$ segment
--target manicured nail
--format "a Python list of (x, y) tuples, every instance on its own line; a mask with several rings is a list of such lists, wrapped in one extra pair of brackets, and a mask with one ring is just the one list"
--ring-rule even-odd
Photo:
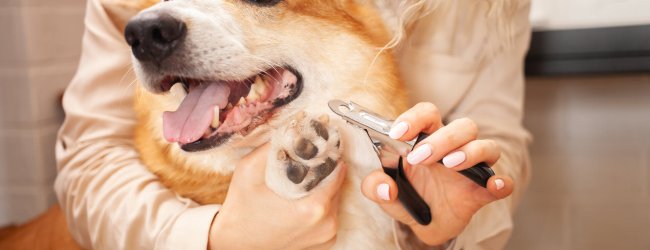
[(389, 189), (389, 185), (387, 183), (383, 183), (377, 186), (377, 194), (380, 199), (385, 201), (389, 201), (390, 199)]
[(403, 121), (398, 123), (391, 128), (389, 132), (389, 137), (393, 139), (398, 139), (402, 137), (408, 130), (409, 128), (409, 124)]
[(446, 156), (442, 159), (443, 164), (448, 168), (452, 168), (457, 166), (464, 162), (466, 159), (466, 155), (464, 152), (460, 151), (456, 151)]
[(495, 182), (496, 188), (497, 190), (501, 190), (504, 186), (505, 184), (503, 180), (501, 179), (497, 179), (493, 182)]
[(407, 155), (407, 160), (411, 165), (415, 165), (420, 163), (426, 159), (432, 154), (432, 150), (430, 146), (428, 144), (424, 144), (420, 146), (419, 146), (414, 150)]

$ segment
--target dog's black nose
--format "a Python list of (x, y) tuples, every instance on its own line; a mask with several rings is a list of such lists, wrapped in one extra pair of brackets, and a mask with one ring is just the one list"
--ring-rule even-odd
[(131, 46), (134, 56), (141, 61), (149, 61), (160, 62), (171, 54), (174, 50), (184, 39), (187, 29), (185, 23), (164, 12), (146, 12), (137, 16), (129, 21), (125, 29), (125, 36), (127, 43)]

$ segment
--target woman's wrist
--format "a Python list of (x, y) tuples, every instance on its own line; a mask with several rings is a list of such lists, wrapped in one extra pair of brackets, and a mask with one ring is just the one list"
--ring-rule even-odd
[(438, 250), (451, 249), (455, 243), (455, 237), (445, 240), (440, 240), (440, 242), (430, 243), (426, 243), (413, 231), (411, 227), (396, 220), (394, 222), (394, 227), (396, 240), (401, 249), (408, 250)]

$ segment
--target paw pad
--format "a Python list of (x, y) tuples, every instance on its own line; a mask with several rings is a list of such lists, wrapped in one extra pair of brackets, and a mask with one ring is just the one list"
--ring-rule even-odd
[(297, 140), (294, 144), (294, 150), (297, 156), (298, 156), (303, 159), (308, 160), (314, 158), (318, 153), (319, 149), (310, 141), (304, 138), (297, 138)]
[[(282, 191), (275, 191), (293, 197), (298, 197), (305, 194), (314, 188), (333, 172), (337, 165), (337, 162), (340, 157), (340, 151), (339, 147), (340, 143), (337, 129), (329, 123), (330, 119), (328, 115), (323, 115), (316, 118), (309, 116), (304, 112), (297, 113), (286, 127), (277, 131), (272, 140), (274, 146), (278, 151), (277, 158), (279, 168), (267, 168), (267, 171), (282, 171), (268, 176), (276, 176), (275, 178), (285, 178), (285, 182), (291, 184), (283, 184)], [(294, 194), (285, 194), (288, 192)], [(287, 178), (290, 182), (286, 182)]]

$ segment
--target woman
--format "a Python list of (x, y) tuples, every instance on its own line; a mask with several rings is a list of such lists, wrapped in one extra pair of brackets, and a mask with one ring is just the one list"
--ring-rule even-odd
[[(402, 225), (398, 231), (404, 248), (421, 247), (417, 242), (457, 249), (493, 249), (503, 247), (510, 232), (513, 209), (527, 181), (527, 134), (521, 126), (523, 89), (522, 63), (528, 40), (527, 1), (518, 1), (510, 6), (491, 6), (486, 2), (463, 0), (441, 4), (434, 13), (418, 21), (414, 26), (413, 34), (400, 52), (405, 79), (415, 94), (413, 100), (436, 103), (417, 105), (398, 119), (402, 125), (394, 127), (393, 136), (404, 140), (421, 131), (433, 133), (408, 159), (413, 164), (408, 171), (416, 188), (423, 183), (434, 183), (419, 192), (438, 192), (435, 197), (447, 197), (451, 199), (428, 199), (437, 219), (428, 228), (414, 225), (395, 201), (397, 189), (387, 175), (377, 172), (367, 177), (362, 188), (365, 195), (380, 205)], [(80, 67), (65, 95), (66, 120), (60, 132), (57, 147), (59, 172), (55, 187), (75, 239), (86, 248), (117, 249), (148, 248), (190, 249), (271, 248), (294, 249), (310, 248), (325, 249), (335, 240), (336, 213), (327, 208), (336, 207), (336, 192), (343, 178), (320, 187), (306, 199), (290, 203), (303, 208), (300, 213), (289, 213), (283, 209), (287, 203), (265, 187), (259, 174), (263, 172), (268, 147), (261, 147), (238, 164), (229, 192), (238, 199), (227, 204), (199, 206), (190, 200), (179, 197), (156, 181), (156, 177), (141, 165), (132, 143), (132, 131), (136, 119), (132, 110), (132, 75), (129, 70), (130, 53), (121, 33), (110, 20), (99, 0), (89, 0), (86, 16), (86, 30)], [(488, 190), (471, 188), (466, 180), (435, 163), (446, 156), (445, 165), (455, 170), (466, 168), (473, 162), (495, 163), (501, 149), (501, 157), (494, 168), (501, 176), (492, 178)], [(262, 225), (256, 222), (255, 217), (273, 216), (286, 223), (281, 225)], [(440, 142), (446, 133), (467, 135), (460, 140), (450, 143)], [(518, 184), (517, 192), (509, 198), (495, 202), (477, 212), (479, 208), (513, 192), (513, 178)], [(499, 37), (488, 33), (501, 27), (507, 27)], [(253, 198), (238, 194), (252, 191), (259, 193)], [(488, 13), (495, 10), (512, 10), (508, 13)], [(258, 204), (275, 204), (262, 210)], [(440, 204), (447, 204), (448, 210), (439, 210)]]

